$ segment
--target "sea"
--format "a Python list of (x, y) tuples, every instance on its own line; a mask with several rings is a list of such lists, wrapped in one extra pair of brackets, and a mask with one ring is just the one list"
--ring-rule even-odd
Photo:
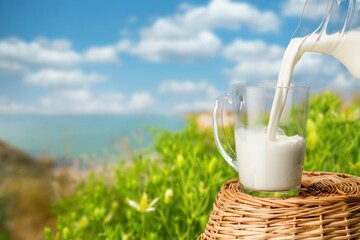
[(96, 159), (96, 161), (112, 161), (123, 158), (125, 159), (146, 149), (151, 150), (157, 131), (165, 130), (174, 131), (181, 131), (185, 126), (186, 122), (185, 117), (181, 116), (145, 115), (66, 115), (62, 116), (54, 115), (0, 115), (0, 140), (4, 141), (34, 157), (51, 157), (58, 161), (69, 161), (86, 158)]

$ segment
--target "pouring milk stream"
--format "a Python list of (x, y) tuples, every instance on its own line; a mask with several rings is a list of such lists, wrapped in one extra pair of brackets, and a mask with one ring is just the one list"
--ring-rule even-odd
[[(237, 139), (236, 146), (238, 169), (242, 184), (251, 189), (259, 189), (272, 191), (284, 189), (290, 189), (296, 187), (301, 181), (302, 171), (302, 167), (305, 151), (305, 139), (301, 136), (286, 136), (278, 127), (289, 89), (293, 70), (304, 53), (309, 52), (315, 52), (332, 56), (342, 63), (349, 71), (353, 76), (360, 79), (360, 31), (348, 31), (344, 32), (345, 25), (350, 23), (346, 22), (341, 31), (327, 35), (326, 28), (330, 20), (331, 9), (342, 2), (337, 0), (329, 0), (327, 14), (324, 18), (322, 28), (318, 28), (320, 33), (315, 32), (304, 37), (293, 38), (290, 42), (284, 54), (279, 72), (277, 85), (270, 114), (270, 117), (266, 132), (241, 128), (236, 130), (235, 134)], [(356, 4), (355, 0), (349, 0), (349, 8)], [(352, 20), (349, 16), (352, 12), (348, 10), (346, 21)]]
[[(268, 138), (272, 141), (276, 141), (276, 135), (283, 107), (284, 107), (287, 95), (287, 87), (289, 87), (293, 70), (295, 66), (305, 52), (316, 52), (334, 57), (345, 66), (352, 75), (360, 80), (360, 29), (348, 31), (344, 32), (346, 25), (351, 26), (351, 21), (354, 13), (351, 11), (359, 11), (360, 3), (358, 0), (349, 0), (349, 8), (345, 22), (342, 30), (337, 33), (327, 35), (326, 28), (330, 18), (330, 12), (327, 13), (325, 24), (321, 29), (320, 33), (314, 33), (304, 37), (294, 38), (291, 40), (287, 48), (283, 57), (277, 83), (277, 87), (286, 87), (284, 88), (277, 88), (274, 98), (267, 131)], [(332, 7), (335, 4), (342, 4), (340, 0), (330, 0), (328, 5)]]
[[(312, 33), (304, 36), (293, 38), (290, 42), (283, 56), (276, 89), (262, 86), (255, 87), (239, 84), (232, 84), (232, 94), (223, 94), (218, 98), (214, 107), (213, 118), (213, 126), (216, 145), (224, 158), (239, 174), (240, 183), (244, 191), (250, 194), (267, 194), (265, 196), (275, 196), (271, 193), (280, 193), (280, 196), (290, 196), (296, 194), (300, 188), (305, 150), (305, 132), (298, 128), (294, 134), (284, 132), (279, 126), (283, 109), (289, 109), (293, 106), (303, 110), (293, 113), (298, 122), (295, 128), (306, 124), (306, 118), (308, 94), (308, 88), (290, 87), (292, 72), (302, 55), (307, 52), (316, 52), (331, 56), (343, 64), (353, 76), (360, 79), (360, 0), (328, 0), (326, 13), (319, 27)], [(227, 154), (219, 139), (218, 122), (222, 122), (222, 107), (225, 103), (233, 105), (236, 154), (236, 159)], [(264, 106), (268, 106), (267, 99), (272, 103), (271, 109), (251, 108), (250, 104), (264, 104), (264, 99), (266, 99)], [(331, 29), (331, 21), (339, 22), (343, 16), (341, 29)], [(293, 97), (296, 92), (301, 100), (293, 99), (286, 104), (288, 94)], [(269, 121), (257, 121), (264, 118), (264, 110), (270, 113)], [(319, 4), (319, 0), (314, 0), (315, 7)], [(308, 2), (313, 0), (308, 0), (305, 5), (305, 10)], [(253, 114), (253, 119), (248, 117)]]

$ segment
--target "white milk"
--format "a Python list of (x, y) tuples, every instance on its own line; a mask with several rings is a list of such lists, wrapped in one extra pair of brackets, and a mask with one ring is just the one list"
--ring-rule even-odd
[[(277, 87), (285, 87), (285, 89), (277, 88), (273, 101), (267, 133), (263, 132), (257, 132), (244, 129), (238, 129), (235, 131), (236, 149), (240, 181), (245, 187), (256, 190), (273, 191), (283, 191), (298, 187), (301, 181), (303, 161), (305, 152), (305, 141), (303, 137), (299, 136), (286, 136), (277, 134), (279, 122), (285, 103), (287, 95), (287, 87), (289, 87), (292, 73), (295, 66), (305, 52), (318, 52), (332, 56), (342, 62), (346, 67), (355, 77), (360, 78), (360, 32), (353, 31), (347, 33), (340, 37), (338, 34), (328, 35), (322, 35), (319, 40), (319, 35), (315, 34), (302, 38), (295, 38), (291, 40), (284, 54), (278, 78)], [(326, 65), (323, 69), (319, 69), (319, 71), (326, 71)]]
[(303, 168), (303, 162), (305, 151), (305, 141), (303, 137), (297, 136), (290, 137), (282, 135), (278, 135), (276, 141), (270, 141), (265, 132), (255, 132), (241, 128), (236, 130), (235, 135), (237, 158), (240, 180), (241, 184), (250, 189), (268, 191), (284, 191), (300, 187)]
[[(325, 35), (319, 36), (319, 34), (313, 34), (309, 36), (301, 38), (295, 38), (291, 40), (287, 48), (283, 57), (277, 83), (277, 87), (289, 87), (292, 73), (295, 66), (305, 52), (317, 52), (332, 56), (341, 62), (349, 71), (353, 76), (360, 79), (360, 32), (356, 31), (350, 31), (341, 36), (339, 34)], [(271, 111), (267, 135), (271, 140), (275, 140), (276, 135), (276, 131), (278, 127), (282, 111), (285, 104), (287, 93), (286, 89), (277, 88), (275, 94)], [(326, 66), (319, 71), (326, 71)]]

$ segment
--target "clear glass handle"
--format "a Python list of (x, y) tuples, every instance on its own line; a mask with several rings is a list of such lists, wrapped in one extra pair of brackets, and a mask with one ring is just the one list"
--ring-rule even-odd
[[(237, 171), (238, 171), (238, 165), (236, 159), (236, 157), (233, 158), (227, 153), (219, 139), (219, 126), (222, 130), (221, 134), (225, 135), (225, 133), (223, 123), (223, 114), (224, 104), (232, 104), (232, 99), (230, 94), (226, 93), (218, 97), (215, 103), (213, 111), (213, 132), (216, 145), (220, 152), (223, 157), (230, 166)], [(226, 140), (229, 146), (230, 146), (227, 140)], [(221, 123), (220, 127), (218, 124)], [(229, 148), (233, 151), (231, 147)]]

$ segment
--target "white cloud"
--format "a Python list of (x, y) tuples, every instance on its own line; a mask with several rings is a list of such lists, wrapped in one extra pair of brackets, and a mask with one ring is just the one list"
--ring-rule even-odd
[(264, 60), (252, 61), (247, 61), (239, 62), (233, 69), (225, 71), (230, 75), (233, 82), (239, 81), (242, 82), (276, 82), (278, 73), (280, 68), (281, 60), (274, 61), (268, 60)]
[(169, 39), (165, 38), (146, 38), (141, 40), (137, 45), (133, 46), (132, 53), (145, 59), (151, 61), (161, 61), (168, 60), (181, 61), (198, 60), (211, 58), (215, 56), (218, 52), (221, 46), (220, 40), (212, 33), (208, 31), (202, 31), (191, 36), (184, 38)]
[(202, 95), (201, 96), (213, 97), (219, 95), (219, 93), (214, 86), (210, 85), (207, 81), (204, 81), (196, 82), (188, 80), (182, 81), (172, 80), (168, 80), (170, 81), (165, 81), (159, 85), (159, 91), (160, 93), (173, 94), (197, 94), (201, 93)]
[(125, 111), (121, 103), (125, 97), (121, 94), (111, 93), (105, 95), (103, 94), (95, 94), (87, 89), (70, 89), (66, 90), (58, 91), (49, 96), (45, 97), (41, 99), (41, 104), (43, 108), (44, 112), (49, 113), (72, 114), (86, 114), (109, 113), (122, 113)]
[(196, 7), (195, 6), (189, 3), (181, 3), (178, 8), (179, 10), (183, 11), (187, 11), (192, 9)]
[[(325, 15), (327, 7), (328, 1), (323, 0), (325, 1), (308, 1), (304, 12), (304, 16), (303, 17), (306, 19), (315, 20), (320, 18), (320, 19)], [(293, 16), (298, 17), (302, 16), (303, 11), (305, 4), (306, 0), (285, 0), (282, 6), (282, 14), (285, 16)]]
[(33, 41), (28, 42), (17, 38), (9, 38), (7, 39), (0, 40), (0, 73), (23, 74), (31, 70), (48, 68), (59, 69), (72, 69), (79, 68), (80, 64), (88, 62), (97, 63), (113, 64), (120, 62), (116, 53), (126, 46), (126, 40), (117, 45), (116, 44), (107, 46), (95, 46), (85, 50), (84, 53), (80, 53), (72, 49), (72, 46), (70, 41), (62, 39), (49, 40), (45, 38), (38, 38)]
[(31, 66), (40, 66), (63, 67), (73, 67), (81, 61), (81, 56), (77, 53), (71, 49), (71, 43), (66, 40), (56, 40), (52, 41), (41, 38), (37, 39), (32, 42), (26, 42), (22, 40), (15, 38), (10, 39), (5, 39), (0, 41), (0, 60), (5, 60), (11, 63), (16, 64), (25, 64)]
[(25, 104), (14, 101), (2, 96), (0, 96), (0, 113), (13, 114), (19, 114), (32, 113), (36, 113), (36, 111), (33, 107), (25, 105)]
[(196, 32), (215, 29), (217, 28), (238, 29), (245, 26), (254, 32), (271, 32), (278, 31), (280, 26), (280, 21), (274, 12), (268, 11), (261, 12), (249, 3), (226, 0), (211, 0), (207, 6), (190, 7), (190, 5), (182, 5), (183, 12), (170, 17), (158, 19), (151, 27), (142, 30), (142, 37), (146, 38), (149, 37), (163, 38), (164, 37), (168, 38), (188, 36)]
[(132, 47), (133, 47), (131, 41), (126, 39), (124, 39), (117, 43), (115, 47), (116, 47), (117, 51), (122, 52), (131, 51)]
[(147, 112), (149, 107), (153, 105), (155, 101), (150, 95), (149, 93), (143, 92), (135, 93), (128, 97), (119, 92), (104, 92), (96, 93), (84, 88), (79, 89), (72, 89), (57, 91), (48, 96), (41, 99), (41, 108), (43, 113), (52, 114), (123, 114)]
[(100, 63), (107, 63), (114, 64), (119, 63), (119, 60), (117, 56), (117, 50), (116, 46), (106, 46), (102, 47), (92, 47), (86, 50), (84, 54), (84, 60), (89, 62)]
[(120, 52), (127, 52), (133, 54), (149, 61), (162, 61), (166, 60), (183, 61), (200, 60), (214, 57), (219, 51), (221, 47), (221, 40), (212, 31), (216, 29), (226, 29), (235, 30), (247, 27), (250, 31), (257, 32), (274, 32), (279, 30), (280, 25), (280, 21), (276, 14), (270, 11), (261, 11), (249, 3), (230, 1), (232, 0), (213, 0), (204, 6), (195, 6), (188, 4), (181, 4), (179, 7), (179, 12), (171, 16), (159, 18), (150, 26), (140, 30), (140, 37), (139, 41), (122, 40), (116, 44), (104, 46), (94, 46), (80, 53), (72, 49), (71, 41), (65, 40), (48, 40), (44, 38), (39, 38), (31, 42), (27, 42), (16, 38), (11, 39), (7, 39), (0, 41), (0, 60), (7, 61), (9, 68), (26, 64), (27, 67), (56, 68), (73, 68), (84, 62), (103, 63), (120, 63), (117, 54)]
[(76, 103), (76, 105), (81, 104), (83, 104), (87, 102), (91, 99), (91, 94), (88, 90), (84, 89), (69, 89), (71, 90), (66, 90), (58, 91), (54, 94), (49, 97), (45, 97), (41, 99), (41, 103), (43, 106), (50, 107), (56, 107), (56, 105), (68, 105), (68, 107), (72, 108), (74, 103)]
[(145, 108), (152, 105), (155, 101), (149, 93), (145, 92), (137, 92), (139, 93), (134, 93), (130, 98), (129, 104), (128, 107), (128, 112), (136, 112), (145, 110)]
[(229, 60), (237, 62), (237, 64), (234, 68), (230, 69), (226, 69), (226, 72), (230, 77), (233, 81), (251, 82), (252, 81), (261, 82), (265, 82), (270, 81), (275, 82), (279, 71), (280, 67), (281, 60), (284, 49), (277, 45), (271, 45), (259, 40), (247, 41), (241, 39), (237, 39), (232, 43), (225, 48), (223, 53), (225, 58)]
[(298, 74), (309, 74), (314, 75), (319, 74), (317, 75), (333, 76), (337, 73), (342, 71), (339, 62), (335, 59), (328, 56), (317, 53), (307, 52), (305, 52), (299, 62), (296, 66), (295, 70), (297, 75)]
[(301, 16), (303, 11), (304, 6), (307, 0), (287, 0), (283, 2), (282, 9), (282, 14), (285, 16)]
[(256, 32), (274, 32), (279, 30), (280, 25), (280, 21), (276, 15), (270, 11), (260, 11), (253, 6), (247, 3), (230, 1), (231, 0), (212, 0), (205, 6), (196, 6), (185, 4), (180, 4), (180, 12), (169, 17), (158, 18), (151, 26), (141, 29), (140, 34), (140, 40), (134, 43), (128, 44), (126, 49), (122, 49), (150, 61), (155, 61), (172, 60), (179, 61), (200, 60), (214, 57), (221, 48), (221, 40), (211, 31), (222, 28), (222, 29), (237, 30), (246, 27), (251, 31)]
[(25, 77), (24, 82), (31, 85), (40, 86), (56, 86), (56, 87), (60, 86), (64, 87), (73, 86), (84, 86), (103, 81), (107, 78), (105, 76), (94, 73), (85, 73), (80, 70), (63, 70), (49, 69), (45, 69), (34, 73), (29, 74)]
[(360, 90), (360, 81), (358, 80), (346, 73), (339, 73), (333, 81), (330, 81), (326, 88), (331, 91), (341, 94), (346, 98), (352, 96), (352, 95), (348, 93), (359, 92)]
[(322, 90), (332, 81), (338, 77), (336, 76), (343, 74), (346, 70), (343, 69), (338, 61), (333, 58), (316, 53), (305, 53), (296, 66), (294, 70), (293, 75), (292, 81), (295, 82), (310, 85), (313, 90), (317, 91)]
[(208, 82), (203, 80), (198, 82), (187, 80), (183, 81), (177, 80), (169, 80), (161, 83), (158, 88), (159, 92), (166, 98), (165, 104), (169, 110), (169, 112), (176, 113), (182, 113), (204, 111), (209, 111), (212, 107), (216, 99), (221, 93), (212, 85)]
[(41, 98), (38, 103), (25, 104), (14, 101), (0, 95), (0, 113), (9, 114), (25, 114), (29, 113), (34, 114), (103, 114), (127, 114), (146, 113), (150, 112), (150, 108), (154, 105), (155, 99), (147, 92), (136, 92), (128, 96), (120, 92), (94, 92), (87, 88), (71, 89), (57, 90)]
[(283, 48), (277, 45), (270, 45), (265, 42), (261, 40), (257, 40), (247, 41), (241, 39), (237, 39), (231, 44), (224, 48), (224, 57), (229, 60), (235, 61), (254, 60), (256, 61), (265, 57), (268, 60), (277, 59), (281, 58), (284, 52)]
[(215, 101), (207, 101), (197, 100), (199, 101), (180, 103), (176, 105), (175, 104), (174, 111), (176, 113), (183, 113), (200, 112), (209, 111), (211, 110), (213, 106)]
[[(226, 72), (230, 77), (232, 81), (267, 83), (275, 86), (278, 76), (283, 53), (285, 50), (281, 47), (277, 45), (272, 45), (258, 40), (250, 41), (246, 41), (239, 39), (228, 46), (224, 48), (224, 57), (227, 59), (236, 63), (234, 67), (230, 69), (226, 69)], [(321, 91), (325, 89), (329, 89), (346, 95), (360, 90), (360, 81), (354, 80), (343, 66), (334, 58), (316, 53), (310, 53), (306, 52), (295, 67), (291, 81), (294, 84), (310, 85), (312, 91)]]
[(1, 60), (0, 58), (0, 73), (11, 74), (18, 74), (20, 75), (25, 73), (30, 70), (27, 67), (20, 63), (12, 61), (5, 60)]
[(201, 28), (222, 28), (237, 29), (245, 26), (254, 32), (274, 32), (278, 30), (280, 26), (280, 21), (276, 15), (276, 14), (270, 11), (260, 11), (248, 3), (242, 2), (238, 2), (227, 0), (213, 0), (205, 7), (194, 8), (187, 12), (184, 17), (184, 22), (189, 25), (194, 24)]
[(360, 91), (360, 81), (352, 76), (344, 66), (339, 62), (335, 59), (330, 57), (315, 53), (305, 53), (301, 60), (297, 65), (294, 71), (293, 80), (299, 83), (303, 83), (311, 86), (312, 91), (318, 91), (329, 90), (340, 94), (344, 97), (347, 98), (353, 94)]

